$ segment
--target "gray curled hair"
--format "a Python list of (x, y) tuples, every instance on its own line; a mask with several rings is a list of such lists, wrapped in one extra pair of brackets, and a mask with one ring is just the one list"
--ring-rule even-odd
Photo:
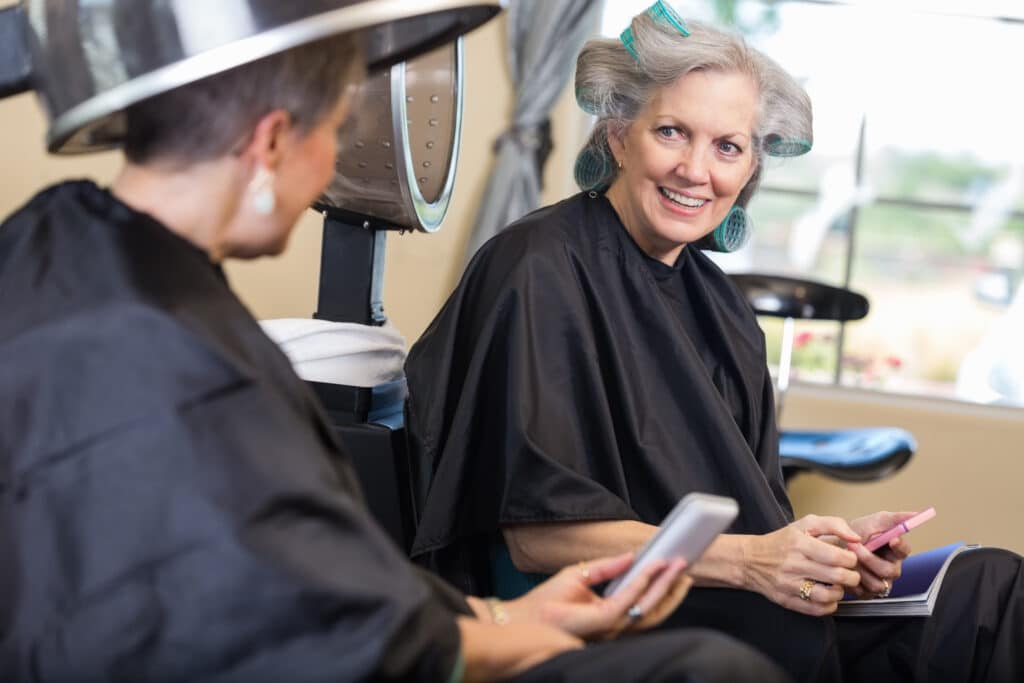
[(575, 172), (576, 183), (584, 190), (602, 190), (610, 186), (618, 171), (607, 140), (609, 133), (617, 133), (633, 122), (657, 90), (673, 83), (691, 71), (708, 70), (748, 74), (758, 89), (759, 104), (755, 120), (754, 138), (755, 172), (737, 198), (737, 205), (745, 207), (756, 190), (760, 179), (764, 156), (793, 156), (808, 152), (813, 141), (811, 100), (801, 86), (773, 60), (748, 45), (741, 37), (698, 22), (686, 22), (691, 35), (684, 37), (671, 26), (643, 13), (634, 17), (631, 26), (635, 59), (619, 39), (595, 39), (588, 42), (578, 56), (575, 83), (577, 102), (586, 111), (598, 118), (584, 148), (577, 157)]

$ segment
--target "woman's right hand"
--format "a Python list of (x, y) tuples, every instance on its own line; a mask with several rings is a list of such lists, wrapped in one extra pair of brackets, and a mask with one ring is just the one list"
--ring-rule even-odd
[[(681, 559), (653, 562), (611, 597), (606, 598), (594, 592), (592, 587), (614, 579), (629, 569), (633, 561), (633, 553), (581, 563), (564, 568), (546, 581), (518, 599), (504, 603), (511, 623), (533, 621), (553, 625), (586, 640), (601, 640), (613, 638), (623, 631), (643, 630), (655, 626), (673, 612), (685, 596), (692, 582), (683, 572), (687, 564)], [(630, 617), (631, 607), (638, 616)]]
[(857, 556), (851, 551), (819, 537), (828, 536), (850, 543), (860, 543), (861, 539), (843, 518), (808, 515), (774, 532), (764, 535), (747, 537), (745, 569), (750, 587), (783, 607), (809, 615), (820, 616), (834, 613), (847, 588), (857, 587), (861, 575), (854, 570), (857, 566)]

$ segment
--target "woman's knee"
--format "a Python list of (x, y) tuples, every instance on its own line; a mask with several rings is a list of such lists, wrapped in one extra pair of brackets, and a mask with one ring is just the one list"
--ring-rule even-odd
[[(793, 680), (772, 659), (753, 647), (733, 637), (706, 628), (664, 632), (663, 636), (671, 637), (678, 656), (665, 664), (665, 672), (685, 672), (701, 681), (788, 681)], [(660, 677), (657, 680), (691, 680), (690, 678)]]

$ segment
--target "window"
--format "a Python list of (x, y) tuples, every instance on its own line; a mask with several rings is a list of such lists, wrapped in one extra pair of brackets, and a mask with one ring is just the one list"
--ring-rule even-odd
[[(770, 160), (760, 192), (749, 208), (755, 224), (754, 239), (740, 252), (718, 259), (726, 270), (771, 272), (847, 286), (868, 296), (872, 308), (866, 319), (845, 326), (796, 323), (793, 379), (974, 401), (1024, 405), (1024, 99), (1017, 72), (1024, 63), (1024, 6), (1014, 0), (905, 2), (804, 0), (696, 0), (676, 3), (685, 16), (735, 25), (753, 45), (772, 56), (804, 84), (815, 106), (815, 144), (812, 153), (792, 160)], [(606, 4), (603, 33), (614, 37), (650, 2), (618, 0)], [(776, 359), (782, 325), (765, 319), (770, 361)]]

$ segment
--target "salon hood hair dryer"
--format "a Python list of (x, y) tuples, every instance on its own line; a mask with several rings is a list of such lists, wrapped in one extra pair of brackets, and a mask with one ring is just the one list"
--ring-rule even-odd
[(50, 122), (46, 143), (51, 152), (86, 152), (117, 146), (123, 134), (123, 110), (132, 104), (223, 71), (313, 41), (355, 31), (361, 31), (371, 74), (450, 42), (489, 19), (501, 9), (501, 1), (438, 0), (216, 0), (25, 0), (0, 12), (0, 98), (34, 89), (41, 99)]
[(316, 207), (325, 213), (324, 269), (317, 318), (381, 325), (384, 319), (380, 298), (384, 229), (437, 231), (447, 208), (453, 181), (461, 117), (462, 35), (500, 12), (504, 0), (216, 0), (25, 0), (0, 12), (0, 98), (35, 89), (48, 116), (47, 148), (54, 153), (90, 152), (118, 146), (124, 134), (124, 110), (135, 103), (226, 70), (310, 42), (349, 32), (361, 32), (370, 75), (339, 145), (341, 164), (329, 189)]

